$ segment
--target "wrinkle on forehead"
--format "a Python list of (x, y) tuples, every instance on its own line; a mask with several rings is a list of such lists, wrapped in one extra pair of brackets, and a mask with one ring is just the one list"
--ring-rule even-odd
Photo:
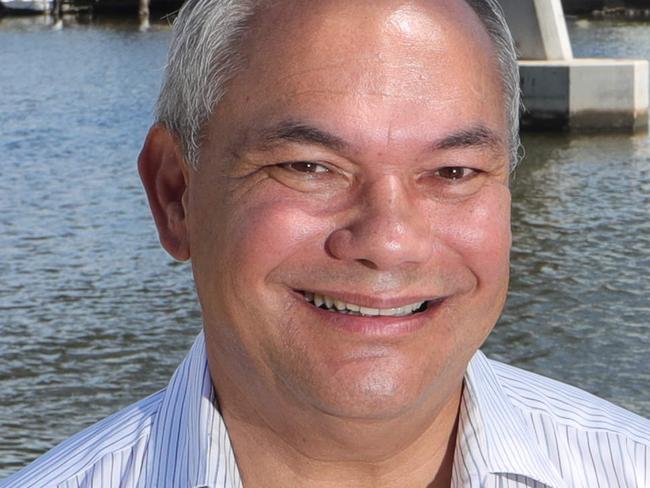
[[(369, 99), (375, 98), (379, 102), (393, 100), (424, 103), (428, 107), (434, 110), (438, 108), (442, 109), (459, 101), (463, 97), (459, 90), (454, 90), (450, 89), (445, 93), (445, 97), (432, 98), (429, 93), (424, 92), (420, 93), (413, 93), (409, 91), (396, 89), (399, 87), (393, 87), (393, 90), (387, 89), (366, 89), (358, 93)], [(282, 95), (274, 100), (278, 102), (293, 101), (303, 96), (307, 98), (317, 95), (325, 95), (331, 97), (350, 97), (349, 91), (343, 90), (327, 89), (319, 89), (297, 90)]]
[[(402, 100), (414, 103), (421, 103), (434, 109), (438, 107), (443, 108), (467, 96), (468, 90), (474, 93), (480, 92), (488, 83), (472, 84), (459, 73), (459, 83), (451, 85), (442, 81), (445, 73), (455, 69), (451, 60), (437, 65), (425, 65), (422, 59), (392, 58), (380, 55), (374, 57), (350, 58), (333, 63), (317, 64), (307, 67), (301, 66), (295, 71), (292, 67), (281, 72), (267, 72), (267, 78), (270, 82), (268, 93), (274, 99), (280, 102), (290, 101), (294, 98), (321, 95), (330, 97), (361, 98), (374, 99), (380, 101)], [(449, 56), (443, 51), (437, 59), (442, 60)], [(487, 69), (484, 76), (489, 76)]]

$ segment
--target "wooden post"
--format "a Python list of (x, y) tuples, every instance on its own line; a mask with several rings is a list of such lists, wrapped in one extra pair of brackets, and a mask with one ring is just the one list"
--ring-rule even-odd
[(61, 30), (63, 26), (62, 19), (62, 4), (63, 0), (53, 0), (53, 9), (52, 7), (53, 23), (52, 30)]
[(139, 17), (140, 27), (139, 26), (140, 31), (146, 31), (150, 28), (150, 23), (149, 16), (150, 18), (149, 4), (149, 0), (139, 0), (139, 4), (138, 13)]

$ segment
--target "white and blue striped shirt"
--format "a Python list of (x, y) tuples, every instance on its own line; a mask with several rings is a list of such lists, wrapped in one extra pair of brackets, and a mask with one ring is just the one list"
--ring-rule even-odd
[[(552, 488), (650, 488), (650, 422), (578, 389), (488, 359), (478, 351), (467, 368), (454, 463), (452, 487)], [(217, 409), (206, 357), (204, 339), (201, 334), (165, 389), (113, 415), (64, 442), (22, 470), (0, 483), (0, 488), (132, 488), (241, 488), (242, 483), (224, 422)]]

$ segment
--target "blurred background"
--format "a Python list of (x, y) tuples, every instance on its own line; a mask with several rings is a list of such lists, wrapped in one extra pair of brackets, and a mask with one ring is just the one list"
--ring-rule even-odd
[[(84, 427), (165, 386), (200, 329), (201, 321), (189, 266), (175, 262), (161, 250), (136, 169), (136, 158), (151, 120), (171, 32), (167, 20), (153, 20), (144, 29), (137, 15), (114, 18), (79, 12), (71, 16), (0, 16), (0, 479)], [(528, 132), (524, 134), (525, 158), (513, 181), (513, 225), (512, 284), (506, 311), (483, 349), (489, 356), (576, 385), (645, 416), (650, 416), (650, 279), (650, 139), (645, 131), (635, 134), (582, 134), (558, 132)], [(620, 14), (566, 18), (574, 55), (650, 59), (650, 20)]]

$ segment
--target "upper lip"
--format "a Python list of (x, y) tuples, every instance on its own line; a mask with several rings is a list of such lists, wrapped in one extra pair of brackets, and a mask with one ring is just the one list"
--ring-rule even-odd
[(296, 289), (295, 291), (304, 295), (306, 292), (315, 294), (324, 295), (343, 302), (356, 304), (363, 307), (381, 309), (387, 309), (398, 308), (420, 302), (424, 302), (439, 301), (445, 298), (444, 296), (434, 295), (408, 295), (391, 297), (371, 296), (362, 294), (337, 291), (306, 289)]

